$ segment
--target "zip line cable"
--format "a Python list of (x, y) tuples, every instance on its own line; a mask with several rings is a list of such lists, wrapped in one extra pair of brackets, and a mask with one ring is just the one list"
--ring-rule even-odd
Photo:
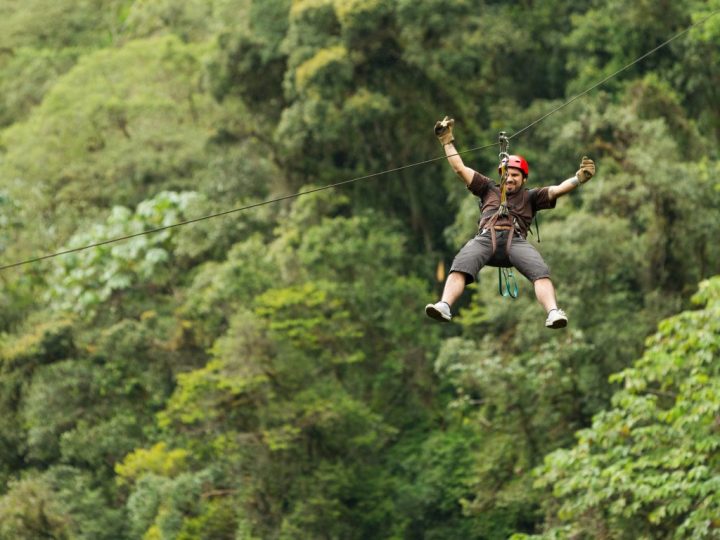
[[(227, 215), (286, 200), (355, 182), (391, 173), (445, 159), (448, 156), (438, 156), (438, 157), (362, 176), (357, 177), (320, 187), (251, 204), (241, 207), (232, 209), (147, 230), (90, 244), (53, 253), (1, 266), (0, 271), (49, 259), (97, 247), (119, 242), (137, 237), (156, 233), (186, 225)], [(469, 149), (452, 155), (460, 155), (495, 146), (497, 142), (483, 146)]]
[[(499, 143), (494, 143), (476, 147), (447, 156), (446, 155), (353, 178), (305, 191), (279, 197), (220, 212), (159, 227), (78, 247), (64, 250), (0, 266), (0, 271), (34, 263), (53, 258), (131, 239), (137, 237), (151, 234), (239, 212), (325, 190), (399, 171), (445, 159), (454, 156), (473, 152), (495, 146)], [(523, 133), (573, 102), (667, 45), (693, 28), (702, 24), (720, 12), (720, 8), (699, 21), (689, 26), (628, 64), (588, 88), (508, 137), (511, 139)]]
[(561, 105), (547, 113), (524, 128), (507, 138), (511, 139), (524, 132), (545, 119), (606, 82), (662, 48), (666, 46), (679, 37), (687, 33), (693, 28), (702, 24), (720, 12), (720, 8), (709, 14), (709, 15), (684, 29), (651, 50), (642, 55), (613, 73), (607, 76), (584, 91), (576, 95)]

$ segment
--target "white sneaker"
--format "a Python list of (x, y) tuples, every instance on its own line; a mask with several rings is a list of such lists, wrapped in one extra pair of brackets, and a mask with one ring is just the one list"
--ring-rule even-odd
[(449, 322), (452, 317), (449, 305), (445, 302), (440, 301), (434, 304), (429, 304), (425, 307), (425, 311), (428, 317), (432, 318), (441, 322)]
[(547, 318), (545, 322), (545, 326), (552, 329), (557, 329), (566, 327), (568, 323), (568, 318), (564, 311), (556, 308), (549, 311)]

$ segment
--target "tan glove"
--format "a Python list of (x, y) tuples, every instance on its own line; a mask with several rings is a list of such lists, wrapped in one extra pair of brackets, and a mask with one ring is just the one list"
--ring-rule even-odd
[(445, 116), (443, 120), (436, 122), (434, 129), (435, 134), (438, 138), (440, 142), (443, 146), (450, 143), (454, 142), (454, 137), (452, 131), (454, 124), (454, 119)]
[(594, 161), (586, 156), (583, 156), (580, 166), (580, 169), (576, 172), (576, 176), (579, 182), (583, 184), (590, 180), (594, 176), (595, 172), (595, 165)]

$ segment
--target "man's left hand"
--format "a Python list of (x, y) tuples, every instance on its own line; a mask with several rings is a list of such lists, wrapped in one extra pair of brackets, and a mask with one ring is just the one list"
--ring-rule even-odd
[(586, 156), (583, 156), (580, 166), (580, 169), (576, 172), (576, 176), (581, 184), (582, 184), (588, 181), (594, 176), (595, 172), (595, 165), (594, 161)]

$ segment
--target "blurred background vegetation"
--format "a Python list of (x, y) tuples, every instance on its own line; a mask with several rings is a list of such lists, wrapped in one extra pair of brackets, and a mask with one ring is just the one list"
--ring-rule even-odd
[[(526, 281), (516, 302), (498, 297), (494, 269), (483, 269), (480, 282), (464, 295), (454, 325), (434, 325), (422, 311), (441, 289), (435, 273), (475, 231), (477, 204), (442, 159), (341, 187), (0, 272), (0, 539), (164, 540), (613, 538), (720, 538), (720, 243), (720, 92), (720, 27), (720, 0), (524, 0), (0, 0), (0, 264), (5, 265), (442, 156), (431, 126), (446, 114), (454, 117), (459, 150), (494, 144), (501, 129), (512, 134), (692, 24), (692, 30), (512, 140), (510, 149), (531, 161), (530, 187), (554, 184), (572, 175), (584, 153), (597, 160), (598, 176), (541, 217), (541, 251), (552, 268), (560, 303), (571, 317), (569, 330), (551, 333)], [(492, 176), (498, 148), (463, 154), (467, 165)]]

